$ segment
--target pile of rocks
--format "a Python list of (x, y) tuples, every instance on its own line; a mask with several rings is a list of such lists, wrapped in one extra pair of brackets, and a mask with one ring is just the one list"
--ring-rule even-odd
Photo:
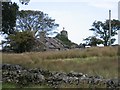
[(97, 85), (104, 85), (108, 88), (112, 88), (112, 89), (114, 88), (115, 89), (120, 87), (120, 80), (118, 79), (104, 79), (103, 77), (99, 76), (90, 76), (86, 74), (76, 72), (72, 72), (74, 71), (68, 73), (62, 72), (58, 72), (46, 70), (43, 70), (38, 68), (30, 69), (24, 68), (21, 66), (20, 65), (2, 64), (2, 82), (10, 82), (18, 84), (22, 86), (26, 85), (33, 84), (47, 85), (51, 87), (58, 88), (60, 85), (64, 83), (65, 84), (71, 84), (78, 85), (82, 84)]

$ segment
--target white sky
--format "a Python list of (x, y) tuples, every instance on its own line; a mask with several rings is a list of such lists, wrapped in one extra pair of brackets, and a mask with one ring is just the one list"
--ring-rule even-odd
[[(104, 21), (109, 18), (109, 10), (113, 11), (112, 12), (112, 19), (118, 19), (118, 1), (120, 0), (30, 0), (29, 4), (27, 5), (23, 5), (19, 3), (19, 0), (10, 0), (13, 2), (17, 2), (20, 8), (18, 9), (23, 10), (35, 10), (44, 11), (42, 12), (46, 13), (51, 17), (56, 20), (56, 24), (57, 22), (60, 26), (57, 28), (59, 33), (61, 31), (64, 26), (65, 28), (65, 30), (68, 31), (68, 38), (72, 41), (78, 44), (79, 44), (84, 41), (83, 40), (83, 39), (91, 35), (93, 35), (91, 31), (88, 30), (91, 28), (92, 28), (92, 24), (95, 20), (100, 21)], [(116, 40), (117, 39), (115, 43), (118, 43), (118, 36), (116, 36)]]

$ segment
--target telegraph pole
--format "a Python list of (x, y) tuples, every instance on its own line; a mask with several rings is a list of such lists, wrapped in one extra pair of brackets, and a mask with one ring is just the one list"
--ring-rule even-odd
[(0, 33), (2, 30), (2, 2), (0, 0)]
[(111, 10), (109, 10), (109, 31), (110, 39), (109, 37), (110, 47), (111, 45)]
[[(118, 19), (120, 22), (120, 0), (118, 3)], [(120, 46), (120, 30), (118, 30), (118, 43)]]

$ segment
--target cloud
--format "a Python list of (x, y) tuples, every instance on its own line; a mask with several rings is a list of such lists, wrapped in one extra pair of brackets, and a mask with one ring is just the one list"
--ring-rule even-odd
[(115, 0), (111, 1), (112, 0), (108, 1), (109, 0), (98, 1), (96, 2), (95, 0), (92, 2), (87, 3), (91, 6), (98, 8), (109, 9), (115, 8), (118, 2), (117, 1), (117, 0), (115, 1), (117, 2), (112, 2)]
[[(92, 3), (97, 2), (95, 3), (104, 2), (102, 3), (107, 2), (109, 2), (107, 3), (112, 2), (118, 2), (120, 0), (30, 0), (31, 4), (33, 2), (86, 2), (90, 3), (94, 2)], [(21, 0), (10, 0), (13, 2), (19, 2)]]
[[(31, 2), (100, 2), (97, 0), (31, 0)], [(106, 2), (118, 2), (120, 0), (101, 0), (99, 1)]]

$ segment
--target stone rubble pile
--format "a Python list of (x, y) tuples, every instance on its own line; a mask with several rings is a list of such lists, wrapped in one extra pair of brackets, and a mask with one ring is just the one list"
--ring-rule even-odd
[(113, 89), (113, 88), (115, 89), (120, 87), (120, 79), (104, 79), (103, 77), (99, 76), (89, 76), (86, 74), (75, 72), (72, 71), (68, 73), (62, 72), (58, 72), (46, 70), (44, 70), (37, 68), (31, 69), (23, 68), (23, 67), (19, 65), (7, 64), (2, 64), (2, 82), (10, 82), (18, 84), (23, 86), (25, 85), (34, 84), (47, 85), (51, 87), (58, 88), (61, 84), (65, 83), (63, 84), (69, 84), (80, 85), (82, 82), (82, 84), (97, 85), (106, 85), (106, 88), (110, 88)]

